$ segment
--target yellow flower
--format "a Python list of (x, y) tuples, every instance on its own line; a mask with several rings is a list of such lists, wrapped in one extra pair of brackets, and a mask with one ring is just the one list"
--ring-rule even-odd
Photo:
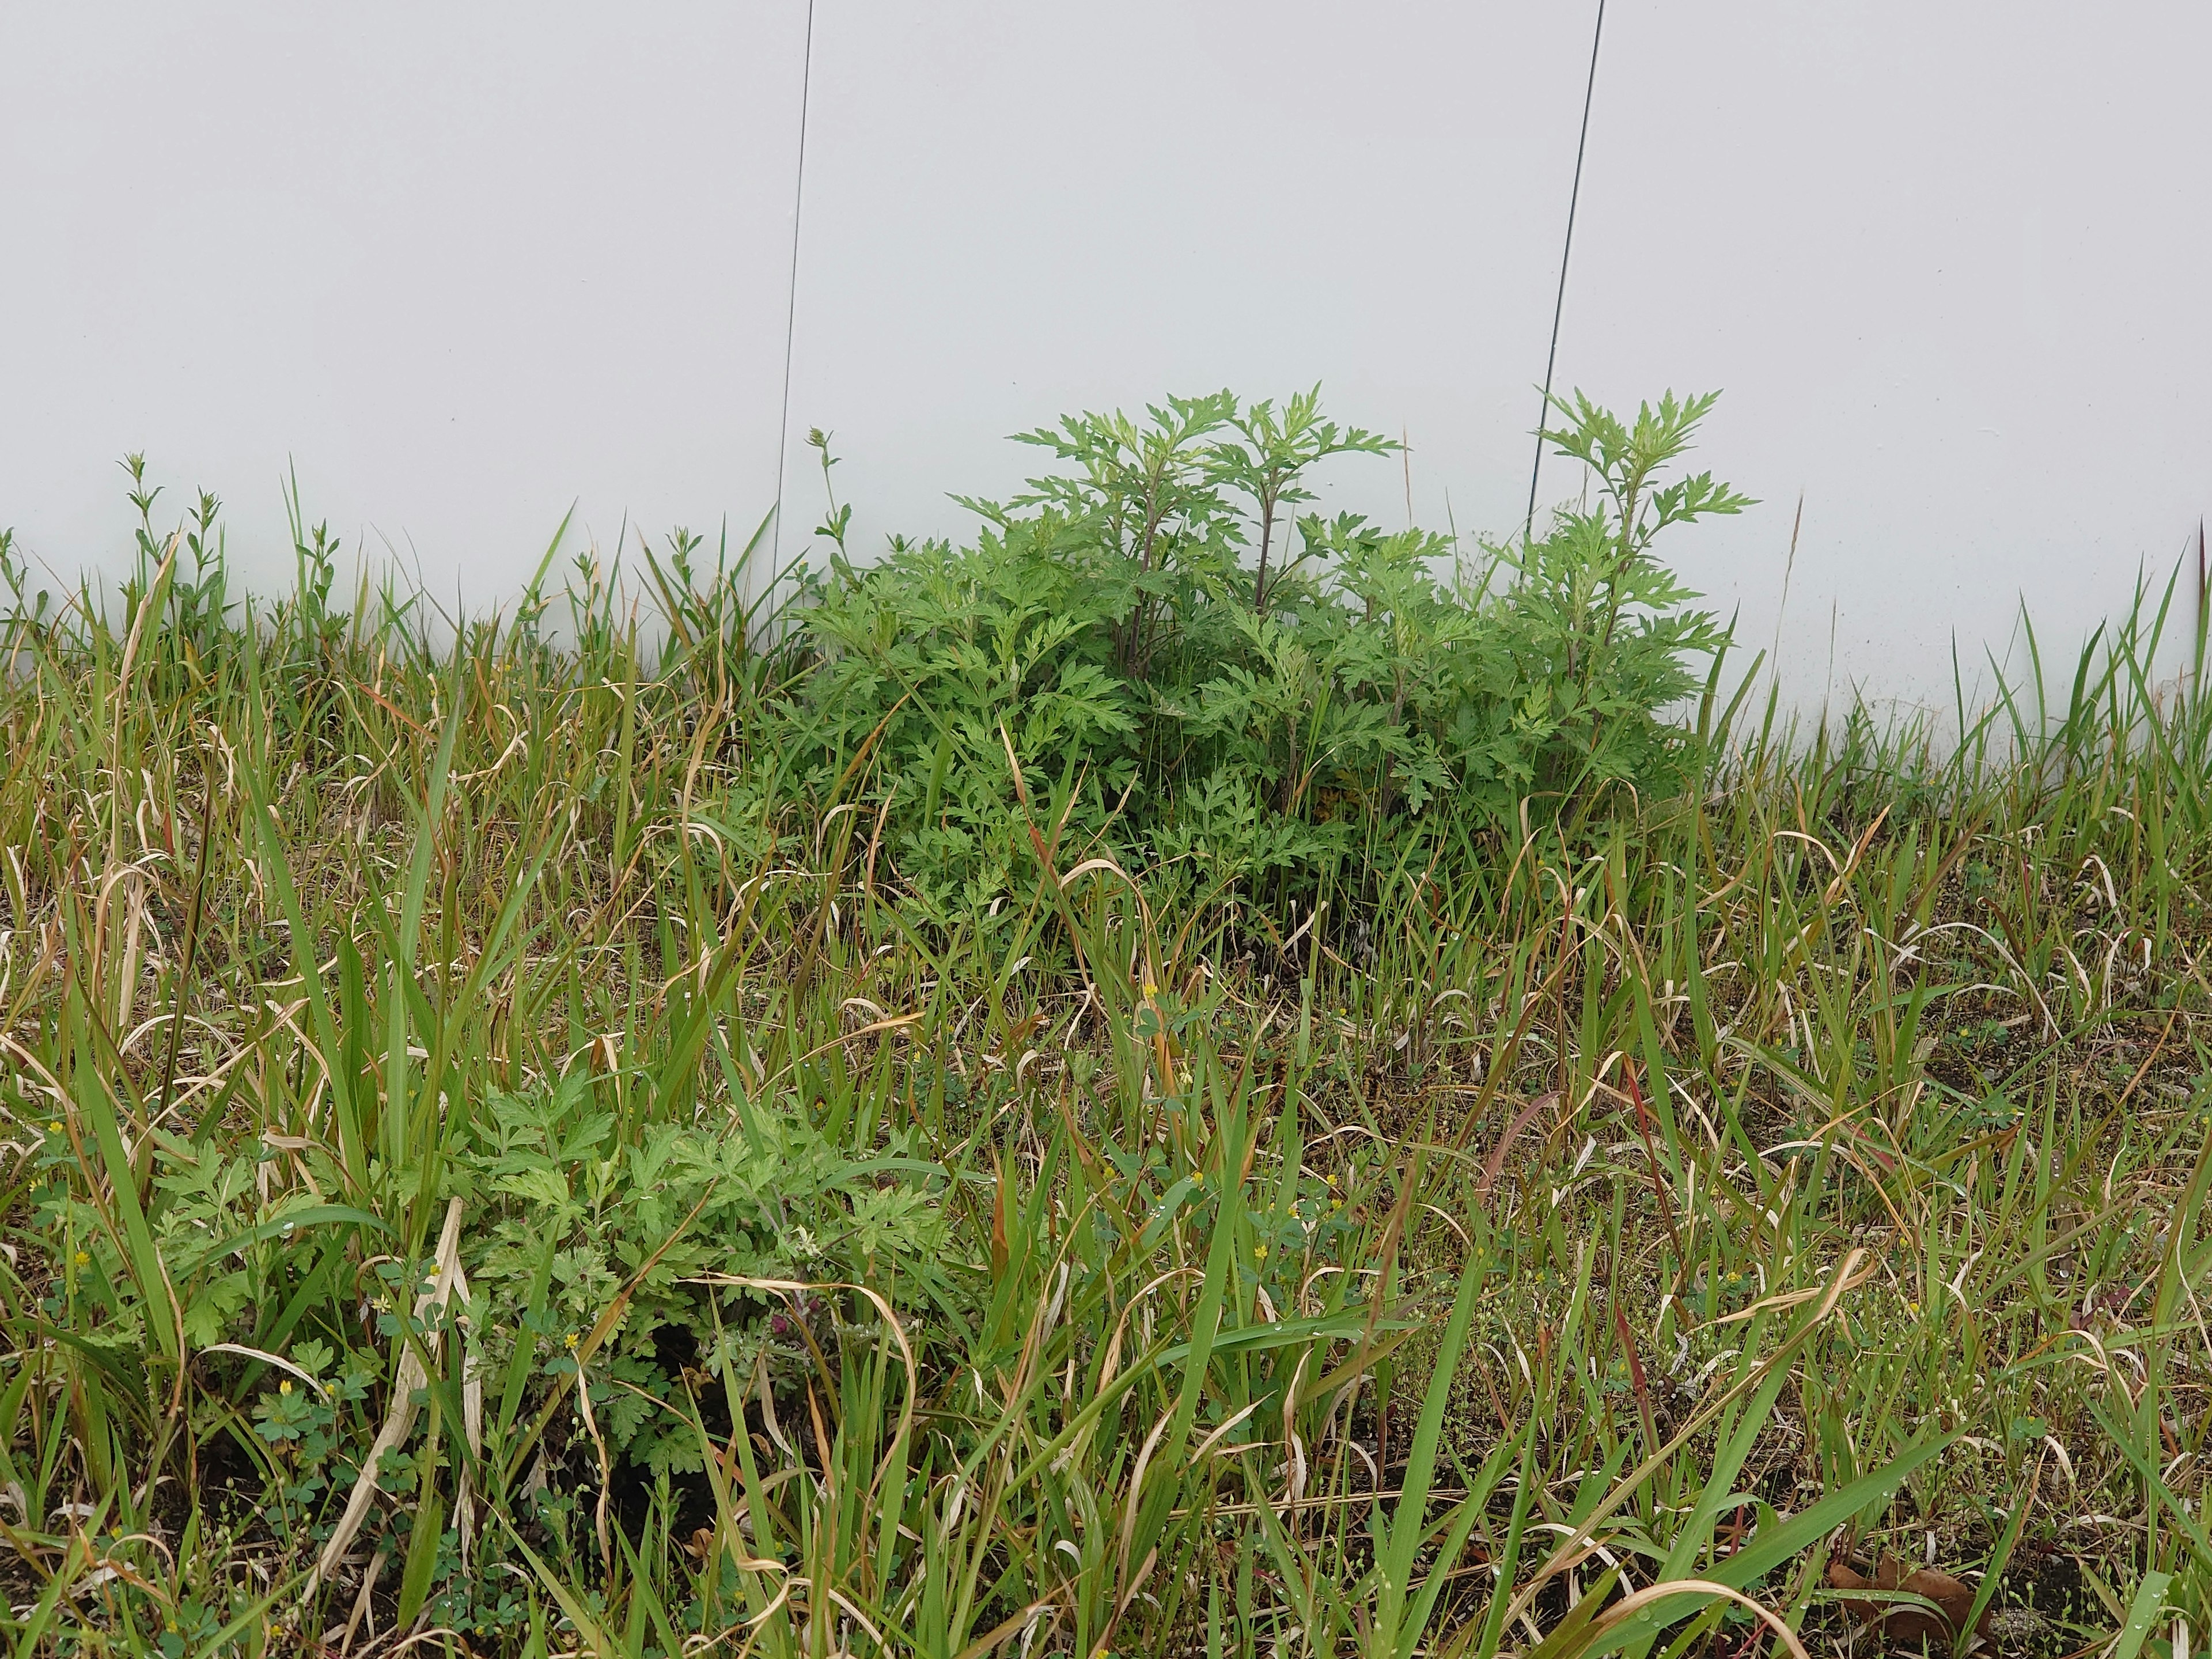
[(1143, 984), (1143, 994), (1146, 999), (1150, 1000), (1157, 995), (1158, 988), (1156, 983), (1148, 980)]
[(567, 1348), (573, 1351), (579, 1346), (579, 1334), (573, 1330), (567, 1334), (565, 1340)]
[(293, 1385), (289, 1377), (280, 1380), (280, 1395), (288, 1396), (292, 1393)]
[(91, 1258), (87, 1251), (79, 1250), (75, 1253), (74, 1261), (76, 1265), (80, 1267), (89, 1265)]
[(64, 1133), (64, 1126), (62, 1121), (56, 1120), (49, 1125), (49, 1132), (58, 1136)]
[(1255, 1255), (1257, 1259), (1263, 1261), (1267, 1258), (1269, 1253), (1269, 1247), (1262, 1243), (1256, 1247)]

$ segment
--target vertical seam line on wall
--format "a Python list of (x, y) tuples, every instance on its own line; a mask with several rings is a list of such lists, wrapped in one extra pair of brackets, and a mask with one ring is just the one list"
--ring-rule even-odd
[(781, 580), (781, 545), (790, 419), (797, 289), (803, 204), (805, 158), (811, 90), (811, 41), (814, 19), (814, 0), (808, 0), (802, 60), (802, 82), (794, 187), (790, 270), (787, 288), (786, 347), (781, 391), (772, 544), (771, 580)]
[(1605, 0), (1598, 0), (1583, 114), (1571, 187), (1550, 341), (1544, 380), (1527, 514), (1524, 522), (1524, 544), (1532, 536), (1544, 441), (1542, 433), (1551, 412), (1554, 368), (1563, 313), (1570, 257), (1595, 87), (1605, 11)]

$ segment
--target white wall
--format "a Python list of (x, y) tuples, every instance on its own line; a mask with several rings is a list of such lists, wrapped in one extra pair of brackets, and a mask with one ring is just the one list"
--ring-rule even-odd
[[(1570, 187), (1591, 33), (1581, 7), (1541, 3), (1351, 8), (1322, 0), (1248, 0), (1199, 6), (1154, 0), (1084, 8), (982, 0), (920, 9), (887, 26), (881, 9), (826, 3), (817, 12), (794, 357), (793, 423), (833, 428), (858, 530), (954, 531), (969, 521), (945, 495), (1011, 494), (1047, 457), (1000, 439), (1073, 409), (1123, 406), (1229, 386), (1255, 398), (1324, 383), (1326, 405), (1341, 418), (1408, 438), (1414, 512), (1422, 523), (1502, 529), (1522, 522)], [(1358, 457), (1331, 465), (1335, 496), (1397, 526), (1406, 520), (1407, 466)], [(818, 481), (793, 477), (793, 526), (819, 514)]]
[[(481, 602), (511, 593), (572, 498), (603, 548), (623, 525), (750, 527), (773, 499), (790, 317), (789, 549), (820, 511), (805, 429), (831, 427), (861, 536), (963, 528), (945, 492), (1002, 493), (1041, 458), (1000, 439), (1066, 410), (1230, 385), (1255, 396), (1324, 381), (1335, 413), (1410, 439), (1411, 461), (1336, 463), (1332, 497), (1382, 518), (1503, 532), (1521, 520), (1593, 11), (1565, 0), (1391, 5), (816, 2), (797, 295), (789, 289), (806, 5), (168, 7), (137, 3), (0, 13), (0, 523), (58, 569), (113, 558), (128, 523), (114, 458), (142, 447), (173, 493), (204, 482), (231, 500), (234, 547), (261, 574), (286, 563), (276, 477), (295, 457), (310, 509)], [(1950, 641), (2005, 650), (2019, 595), (2062, 645), (2124, 595), (2140, 561), (2166, 568), (2212, 501), (2212, 310), (2202, 301), (2212, 167), (2191, 80), (2212, 46), (2212, 13), (2197, 6), (1609, 0), (1558, 379), (1624, 404), (1669, 387), (1725, 389), (1700, 458), (1766, 504), (1677, 542), (1678, 559), (1808, 699), (1856, 681), (1877, 696), (1947, 698)], [(1804, 532), (1778, 620), (1790, 526), (1802, 491)]]
[(2212, 154), (2198, 83), (2212, 53), (2212, 8), (2177, 3), (2087, 7), (2043, 1), (1668, 3), (1611, 5), (1560, 363), (1561, 378), (1626, 401), (1663, 385), (1725, 387), (1702, 458), (1768, 503), (1688, 543), (1682, 562), (1704, 588), (1742, 607), (1747, 636), (1771, 644), (1792, 519), (1802, 491), (1804, 520), (1781, 637), (1785, 684), (1816, 697), (1827, 683), (1948, 702), (1949, 641), (2006, 648), (2024, 592), (2039, 634), (2070, 652), (2090, 620), (2125, 601), (2141, 561), (2165, 577), (2212, 502)]
[(292, 459), (308, 510), (369, 547), (417, 563), (435, 590), (490, 601), (520, 586), (570, 504), (610, 550), (627, 514), (657, 536), (674, 521), (711, 530), (726, 510), (748, 534), (775, 495), (805, 15), (801, 7), (559, 3), (178, 4), (0, 8), (0, 516), (32, 554), (67, 574), (129, 545), (119, 455), (143, 449), (173, 507), (201, 484), (228, 500), (233, 550), (260, 580), (291, 569), (278, 481)]

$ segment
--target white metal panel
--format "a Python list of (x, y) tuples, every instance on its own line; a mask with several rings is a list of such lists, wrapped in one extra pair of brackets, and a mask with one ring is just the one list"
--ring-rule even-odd
[[(879, 548), (884, 532), (959, 532), (974, 523), (945, 494), (1006, 495), (1046, 458), (1001, 439), (1066, 412), (1220, 389), (1278, 397), (1320, 381), (1336, 416), (1409, 438), (1413, 508), (1424, 524), (1517, 528), (1522, 508), (1590, 40), (1589, 11), (1534, 0), (1380, 7), (1253, 0), (1074, 6), (991, 0), (896, 6), (822, 0), (817, 13), (792, 407), (794, 430), (834, 428), (840, 489), (854, 502), (855, 550)], [(1407, 520), (1407, 466), (1352, 457), (1328, 465), (1328, 495), (1398, 527)], [(823, 499), (797, 441), (787, 475), (793, 530), (813, 522)]]
[(2193, 625), (2195, 534), (2212, 498), (2211, 156), (2200, 82), (2212, 55), (2212, 9), (2179, 3), (2086, 7), (2037, 0), (1859, 0), (1819, 4), (1751, 0), (1611, 0), (1561, 353), (1560, 377), (1625, 402), (1665, 386), (1725, 388), (1700, 459), (1767, 502), (1753, 514), (1682, 538), (1684, 566), (1724, 606), (1741, 602), (1747, 640), (1773, 644), (1792, 521), (1802, 491), (1803, 527), (1779, 634), (1784, 683), (1802, 703), (1849, 689), (1948, 707), (1953, 636), (1970, 672), (1987, 644), (2025, 667), (2014, 623), (2023, 596), (2051, 657), (2070, 654), (2094, 621), (2124, 605), (2141, 562), (2162, 580), (2190, 545), (2179, 626)]
[(436, 593), (488, 602), (512, 597), (574, 499), (583, 526), (610, 550), (622, 523), (712, 528), (726, 509), (742, 535), (772, 501), (781, 391), (805, 0), (759, 5), (140, 3), (8, 8), (0, 40), (0, 514), (27, 550), (66, 574), (129, 545), (119, 455), (145, 450), (168, 513), (202, 483), (230, 498), (231, 548), (260, 584), (290, 574), (278, 479), (293, 457), (309, 512), (420, 568)]
[[(744, 6), (161, 7), (10, 9), (0, 25), (0, 522), (63, 572), (125, 545), (118, 455), (143, 447), (173, 495), (203, 482), (232, 497), (234, 544), (264, 581), (284, 562), (276, 477), (294, 456), (311, 512), (408, 554), (440, 592), (509, 594), (573, 496), (603, 545), (623, 523), (750, 526), (775, 495), (805, 0)], [(1610, 0), (1559, 378), (1625, 404), (1667, 386), (1725, 388), (1702, 459), (1766, 500), (1753, 514), (1676, 539), (1682, 564), (1759, 645), (1779, 638), (1789, 687), (1942, 698), (1952, 641), (2005, 647), (2021, 593), (2061, 643), (2124, 596), (2139, 560), (2164, 569), (2207, 507), (2212, 314), (2201, 301), (2212, 166), (2191, 79), (2212, 45), (2212, 13), (2190, 6)], [(1081, 5), (817, 0), (790, 429), (834, 428), (860, 540), (966, 527), (945, 492), (1006, 493), (1042, 458), (1000, 440), (1063, 411), (1229, 385), (1257, 395), (1323, 381), (1336, 414), (1411, 438), (1410, 465), (1347, 459), (1322, 480), (1334, 504), (1493, 533), (1520, 521), (1594, 8), (1547, 3)], [(792, 526), (819, 512), (818, 483), (792, 444)], [(1801, 489), (1805, 530), (1778, 633), (1784, 555)]]

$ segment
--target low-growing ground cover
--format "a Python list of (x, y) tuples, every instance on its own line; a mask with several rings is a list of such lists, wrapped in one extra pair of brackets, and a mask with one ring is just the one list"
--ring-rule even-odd
[[(1718, 1655), (1850, 1644), (2179, 1659), (2203, 1615), (2208, 1133), (2203, 592), (2140, 597), (2071, 674), (1961, 708), (1962, 742), (1845, 720), (1785, 730), (1657, 559), (1653, 537), (1738, 498), (1675, 465), (1704, 404), (1668, 403), (1632, 423), (1563, 405), (1558, 446), (1590, 465), (1594, 507), (1504, 555), (1297, 514), (1315, 467), (1385, 445), (1317, 414), (1214, 398), (1037, 434), (1061, 466), (963, 549), (916, 545), (854, 570), (833, 494), (822, 575), (781, 583), (688, 535), (635, 557), (635, 606), (605, 557), (494, 619), (446, 621), (418, 594), (337, 595), (331, 538), (301, 523), (295, 592), (257, 611), (230, 592), (211, 501), (171, 536), (143, 478), (140, 563), (118, 602), (51, 600), (1, 551), (0, 1091), (0, 1584), (17, 1651), (1064, 1653)], [(2152, 672), (2176, 634), (2200, 647), (2177, 683)]]

